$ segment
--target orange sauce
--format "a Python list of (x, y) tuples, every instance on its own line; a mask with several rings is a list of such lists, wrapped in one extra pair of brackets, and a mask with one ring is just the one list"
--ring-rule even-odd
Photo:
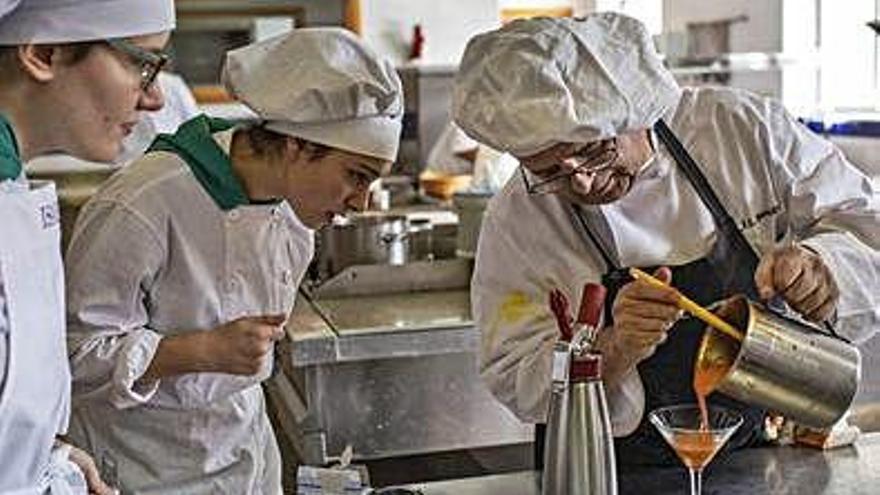
[(723, 378), (728, 371), (728, 367), (725, 365), (714, 363), (708, 366), (698, 367), (695, 371), (693, 381), (693, 387), (701, 413), (701, 430), (708, 430), (708, 412), (706, 404), (706, 398)]
[(701, 416), (699, 429), (691, 431), (680, 431), (675, 434), (672, 440), (673, 447), (685, 465), (692, 469), (700, 470), (711, 461), (720, 446), (719, 438), (712, 434), (710, 427), (707, 403), (707, 398), (724, 378), (730, 369), (731, 361), (721, 358), (699, 360), (694, 370), (693, 387)]
[(678, 432), (674, 435), (672, 444), (674, 449), (685, 465), (691, 469), (700, 470), (709, 463), (714, 456), (719, 446), (720, 446), (711, 432), (703, 430), (694, 430), (696, 431)]
[(687, 432), (677, 432), (673, 438), (673, 447), (686, 466), (692, 469), (701, 469), (711, 461), (717, 449), (718, 445), (709, 429), (709, 410), (706, 404), (706, 398), (714, 389), (716, 384), (723, 378), (727, 368), (719, 366), (706, 367), (694, 371), (694, 392), (697, 397), (697, 404), (700, 408), (700, 429)]
[(704, 366), (697, 367), (694, 374), (693, 385), (701, 415), (700, 428), (696, 431), (676, 434), (673, 440), (674, 448), (686, 466), (693, 469), (701, 469), (710, 461), (716, 452), (719, 445), (709, 429), (708, 410), (706, 402), (707, 397), (724, 377), (730, 367), (725, 363), (714, 362)]

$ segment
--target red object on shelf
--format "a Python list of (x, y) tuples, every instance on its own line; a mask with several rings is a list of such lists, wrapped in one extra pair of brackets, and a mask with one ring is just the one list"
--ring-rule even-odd
[(409, 58), (411, 60), (421, 58), (423, 52), (425, 39), (423, 34), (422, 29), (420, 24), (416, 24), (413, 29), (413, 36)]

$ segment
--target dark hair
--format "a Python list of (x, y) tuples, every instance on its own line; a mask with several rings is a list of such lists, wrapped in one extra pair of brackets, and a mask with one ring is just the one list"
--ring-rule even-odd
[(297, 137), (293, 137), (267, 129), (264, 124), (260, 124), (249, 127), (245, 129), (251, 146), (258, 155), (265, 157), (273, 157), (280, 156), (288, 139), (294, 139), (299, 147), (308, 153), (308, 159), (311, 161), (320, 159), (326, 156), (332, 149), (331, 147), (310, 141)]
[[(15, 45), (11, 46), (0, 46), (0, 84), (5, 84), (15, 80), (19, 77), (20, 71), (18, 63), (18, 50), (20, 45)], [(65, 55), (62, 60), (69, 65), (74, 65), (80, 62), (86, 58), (94, 47), (103, 41), (88, 41), (84, 42), (75, 42), (47, 45), (61, 48)]]
[(61, 44), (57, 46), (69, 52), (65, 60), (65, 62), (71, 65), (77, 64), (86, 58), (94, 47), (104, 42), (102, 41), (88, 41), (84, 42), (80, 42)]

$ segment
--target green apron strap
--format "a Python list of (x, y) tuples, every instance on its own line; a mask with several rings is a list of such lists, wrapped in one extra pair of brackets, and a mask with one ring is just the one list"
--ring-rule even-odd
[(251, 203), (243, 187), (234, 173), (230, 156), (213, 139), (212, 134), (233, 128), (235, 124), (229, 121), (202, 114), (182, 124), (175, 134), (159, 134), (147, 151), (164, 151), (176, 154), (186, 162), (201, 185), (222, 210), (231, 210), (238, 206)]
[(21, 175), (22, 167), (18, 145), (10, 122), (0, 113), (0, 181), (15, 179)]

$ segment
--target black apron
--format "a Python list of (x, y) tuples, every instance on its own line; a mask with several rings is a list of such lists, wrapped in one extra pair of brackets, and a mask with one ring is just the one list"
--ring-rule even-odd
[[(671, 267), (674, 286), (700, 304), (705, 305), (737, 293), (743, 293), (756, 300), (757, 292), (753, 278), (759, 259), (715, 194), (693, 159), (662, 119), (655, 125), (654, 130), (712, 215), (718, 231), (716, 242), (708, 256), (683, 265)], [(615, 453), (619, 468), (648, 465), (680, 465), (678, 458), (647, 419), (647, 413), (659, 407), (684, 403), (696, 403), (693, 387), (693, 365), (705, 324), (693, 317), (678, 321), (669, 332), (666, 342), (659, 346), (655, 354), (637, 366), (645, 391), (645, 414), (637, 429), (629, 436), (615, 439)], [(605, 309), (606, 323), (612, 325), (611, 307), (619, 288), (632, 280), (626, 267), (620, 267), (606, 242), (609, 236), (597, 233), (608, 229), (603, 217), (587, 219), (579, 206), (573, 206), (573, 214), (585, 237), (601, 256), (608, 267), (601, 280), (608, 290)], [(744, 422), (725, 448), (732, 449), (761, 444), (762, 438), (764, 411), (718, 394), (712, 394), (707, 402), (737, 410), (743, 414)], [(535, 463), (538, 469), (543, 468), (544, 425), (536, 425)], [(650, 272), (655, 267), (641, 267)]]

